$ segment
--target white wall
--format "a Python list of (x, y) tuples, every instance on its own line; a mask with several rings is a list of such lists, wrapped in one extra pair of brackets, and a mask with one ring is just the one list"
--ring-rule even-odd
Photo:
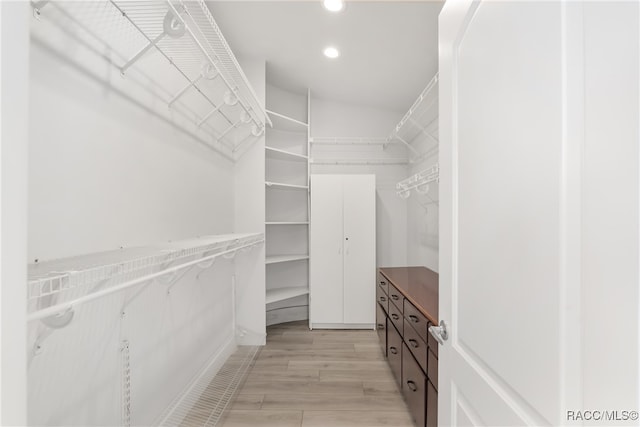
[(639, 61), (640, 57), (640, 8), (636, 2), (585, 2), (584, 7), (584, 91), (584, 124), (582, 218), (582, 345), (584, 357), (582, 368), (584, 386), (583, 409), (637, 410), (640, 403), (639, 305), (639, 249), (640, 151)]
[(0, 118), (1, 137), (0, 158), (0, 331), (0, 425), (26, 425), (26, 324), (25, 302), (26, 298), (27, 216), (28, 109), (29, 41), (28, 23), (30, 18), (31, 8), (27, 2), (1, 2), (0, 7), (0, 91), (1, 95)]
[[(208, 137), (188, 121), (176, 116), (157, 95), (167, 96), (147, 80), (141, 70), (152, 68), (171, 85), (172, 92), (186, 83), (174, 72), (157, 66), (168, 66), (153, 49), (123, 77), (100, 56), (105, 52), (91, 49), (72, 34), (63, 34), (45, 18), (31, 21), (30, 83), (28, 252), (30, 261), (49, 259), (212, 234), (263, 230), (248, 223), (234, 224), (236, 167), (226, 157), (206, 146)], [(121, 425), (121, 389), (122, 363), (121, 342), (130, 341), (132, 396), (132, 422), (137, 425), (150, 425), (215, 352), (234, 349), (232, 283), (235, 267), (231, 261), (220, 259), (208, 271), (191, 270), (169, 290), (169, 285), (159, 280), (76, 308), (71, 325), (51, 333), (39, 321), (29, 324), (29, 350), (38, 336), (42, 341), (42, 354), (30, 354), (28, 375), (29, 423), (37, 425)], [(259, 266), (255, 271), (239, 267), (245, 275), (237, 277), (241, 289), (245, 279), (260, 282), (260, 251), (237, 254), (234, 263)]]
[(267, 108), (271, 111), (288, 116), (304, 123), (308, 123), (307, 106), (307, 98), (306, 94), (300, 94), (291, 92), (272, 85), (273, 84), (266, 84), (266, 102)]
[[(153, 115), (116, 93), (114, 87), (126, 92), (134, 83), (106, 69), (102, 74), (85, 74), (70, 64), (74, 50), (67, 48), (68, 56), (61, 57), (57, 46), (49, 47), (55, 37), (44, 32), (46, 22), (37, 22), (34, 27), (31, 61), (29, 172), (29, 260), (44, 260), (210, 234), (231, 233), (233, 226), (233, 187), (227, 183), (233, 178), (233, 164), (186, 135), (180, 129)], [(74, 43), (69, 38), (60, 43)]]
[[(235, 165), (234, 175), (235, 179), (234, 183), (235, 203), (234, 208), (235, 216), (234, 231), (239, 232), (265, 232), (265, 187), (264, 183), (265, 169), (265, 135), (263, 134), (258, 138), (254, 138), (247, 150)], [(236, 298), (236, 305), (237, 327), (242, 336), (239, 343), (255, 345), (263, 345), (266, 339), (265, 296), (265, 245), (254, 249), (250, 255), (236, 261), (236, 275), (237, 279)], [(240, 61), (242, 67), (263, 106), (265, 101), (265, 61), (244, 59)]]
[[(360, 174), (376, 174), (377, 266), (407, 266), (407, 203), (396, 195), (395, 183), (407, 177), (407, 167), (403, 165), (312, 165), (311, 173)], [(401, 118), (404, 113), (387, 110), (383, 110), (311, 98), (311, 137), (387, 137)], [(324, 160), (356, 159), (384, 160), (406, 156), (403, 148), (397, 144), (392, 144), (384, 151), (380, 145), (367, 146), (355, 145), (342, 147), (318, 145), (312, 145), (312, 158), (319, 161)]]

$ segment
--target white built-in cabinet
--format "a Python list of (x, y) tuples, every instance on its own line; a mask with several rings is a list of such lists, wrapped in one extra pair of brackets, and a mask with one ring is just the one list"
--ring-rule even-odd
[(341, 175), (315, 174), (311, 176), (310, 289), (310, 307), (309, 312), (310, 328), (373, 328), (375, 323), (375, 272), (376, 264), (375, 175)]
[(273, 124), (267, 131), (265, 140), (266, 232), (266, 307), (267, 325), (308, 318), (309, 268), (309, 125), (282, 112), (267, 110)]

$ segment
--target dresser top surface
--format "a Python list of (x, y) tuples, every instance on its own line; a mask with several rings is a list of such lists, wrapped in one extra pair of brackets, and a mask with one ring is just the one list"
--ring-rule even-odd
[(425, 267), (386, 267), (378, 270), (419, 310), (433, 323), (437, 324), (439, 320), (438, 315), (438, 307), (439, 297), (438, 293), (439, 283), (439, 274)]

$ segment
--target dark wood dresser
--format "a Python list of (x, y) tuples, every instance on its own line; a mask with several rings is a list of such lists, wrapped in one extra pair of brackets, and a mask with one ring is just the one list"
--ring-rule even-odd
[(438, 324), (438, 274), (424, 267), (396, 267), (378, 269), (376, 292), (377, 292), (376, 317), (377, 331), (380, 339), (382, 350), (385, 355), (413, 416), (416, 426), (437, 426), (438, 344), (428, 331), (429, 326)]

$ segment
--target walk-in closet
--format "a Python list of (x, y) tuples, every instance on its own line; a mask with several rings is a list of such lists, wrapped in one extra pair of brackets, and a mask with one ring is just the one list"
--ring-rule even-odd
[(452, 425), (637, 425), (640, 397), (640, 4), (636, 1), (299, 0), (282, 1), (166, 0), (0, 1), (1, 106), (0, 187), (0, 426), (126, 426), (428, 427)]

